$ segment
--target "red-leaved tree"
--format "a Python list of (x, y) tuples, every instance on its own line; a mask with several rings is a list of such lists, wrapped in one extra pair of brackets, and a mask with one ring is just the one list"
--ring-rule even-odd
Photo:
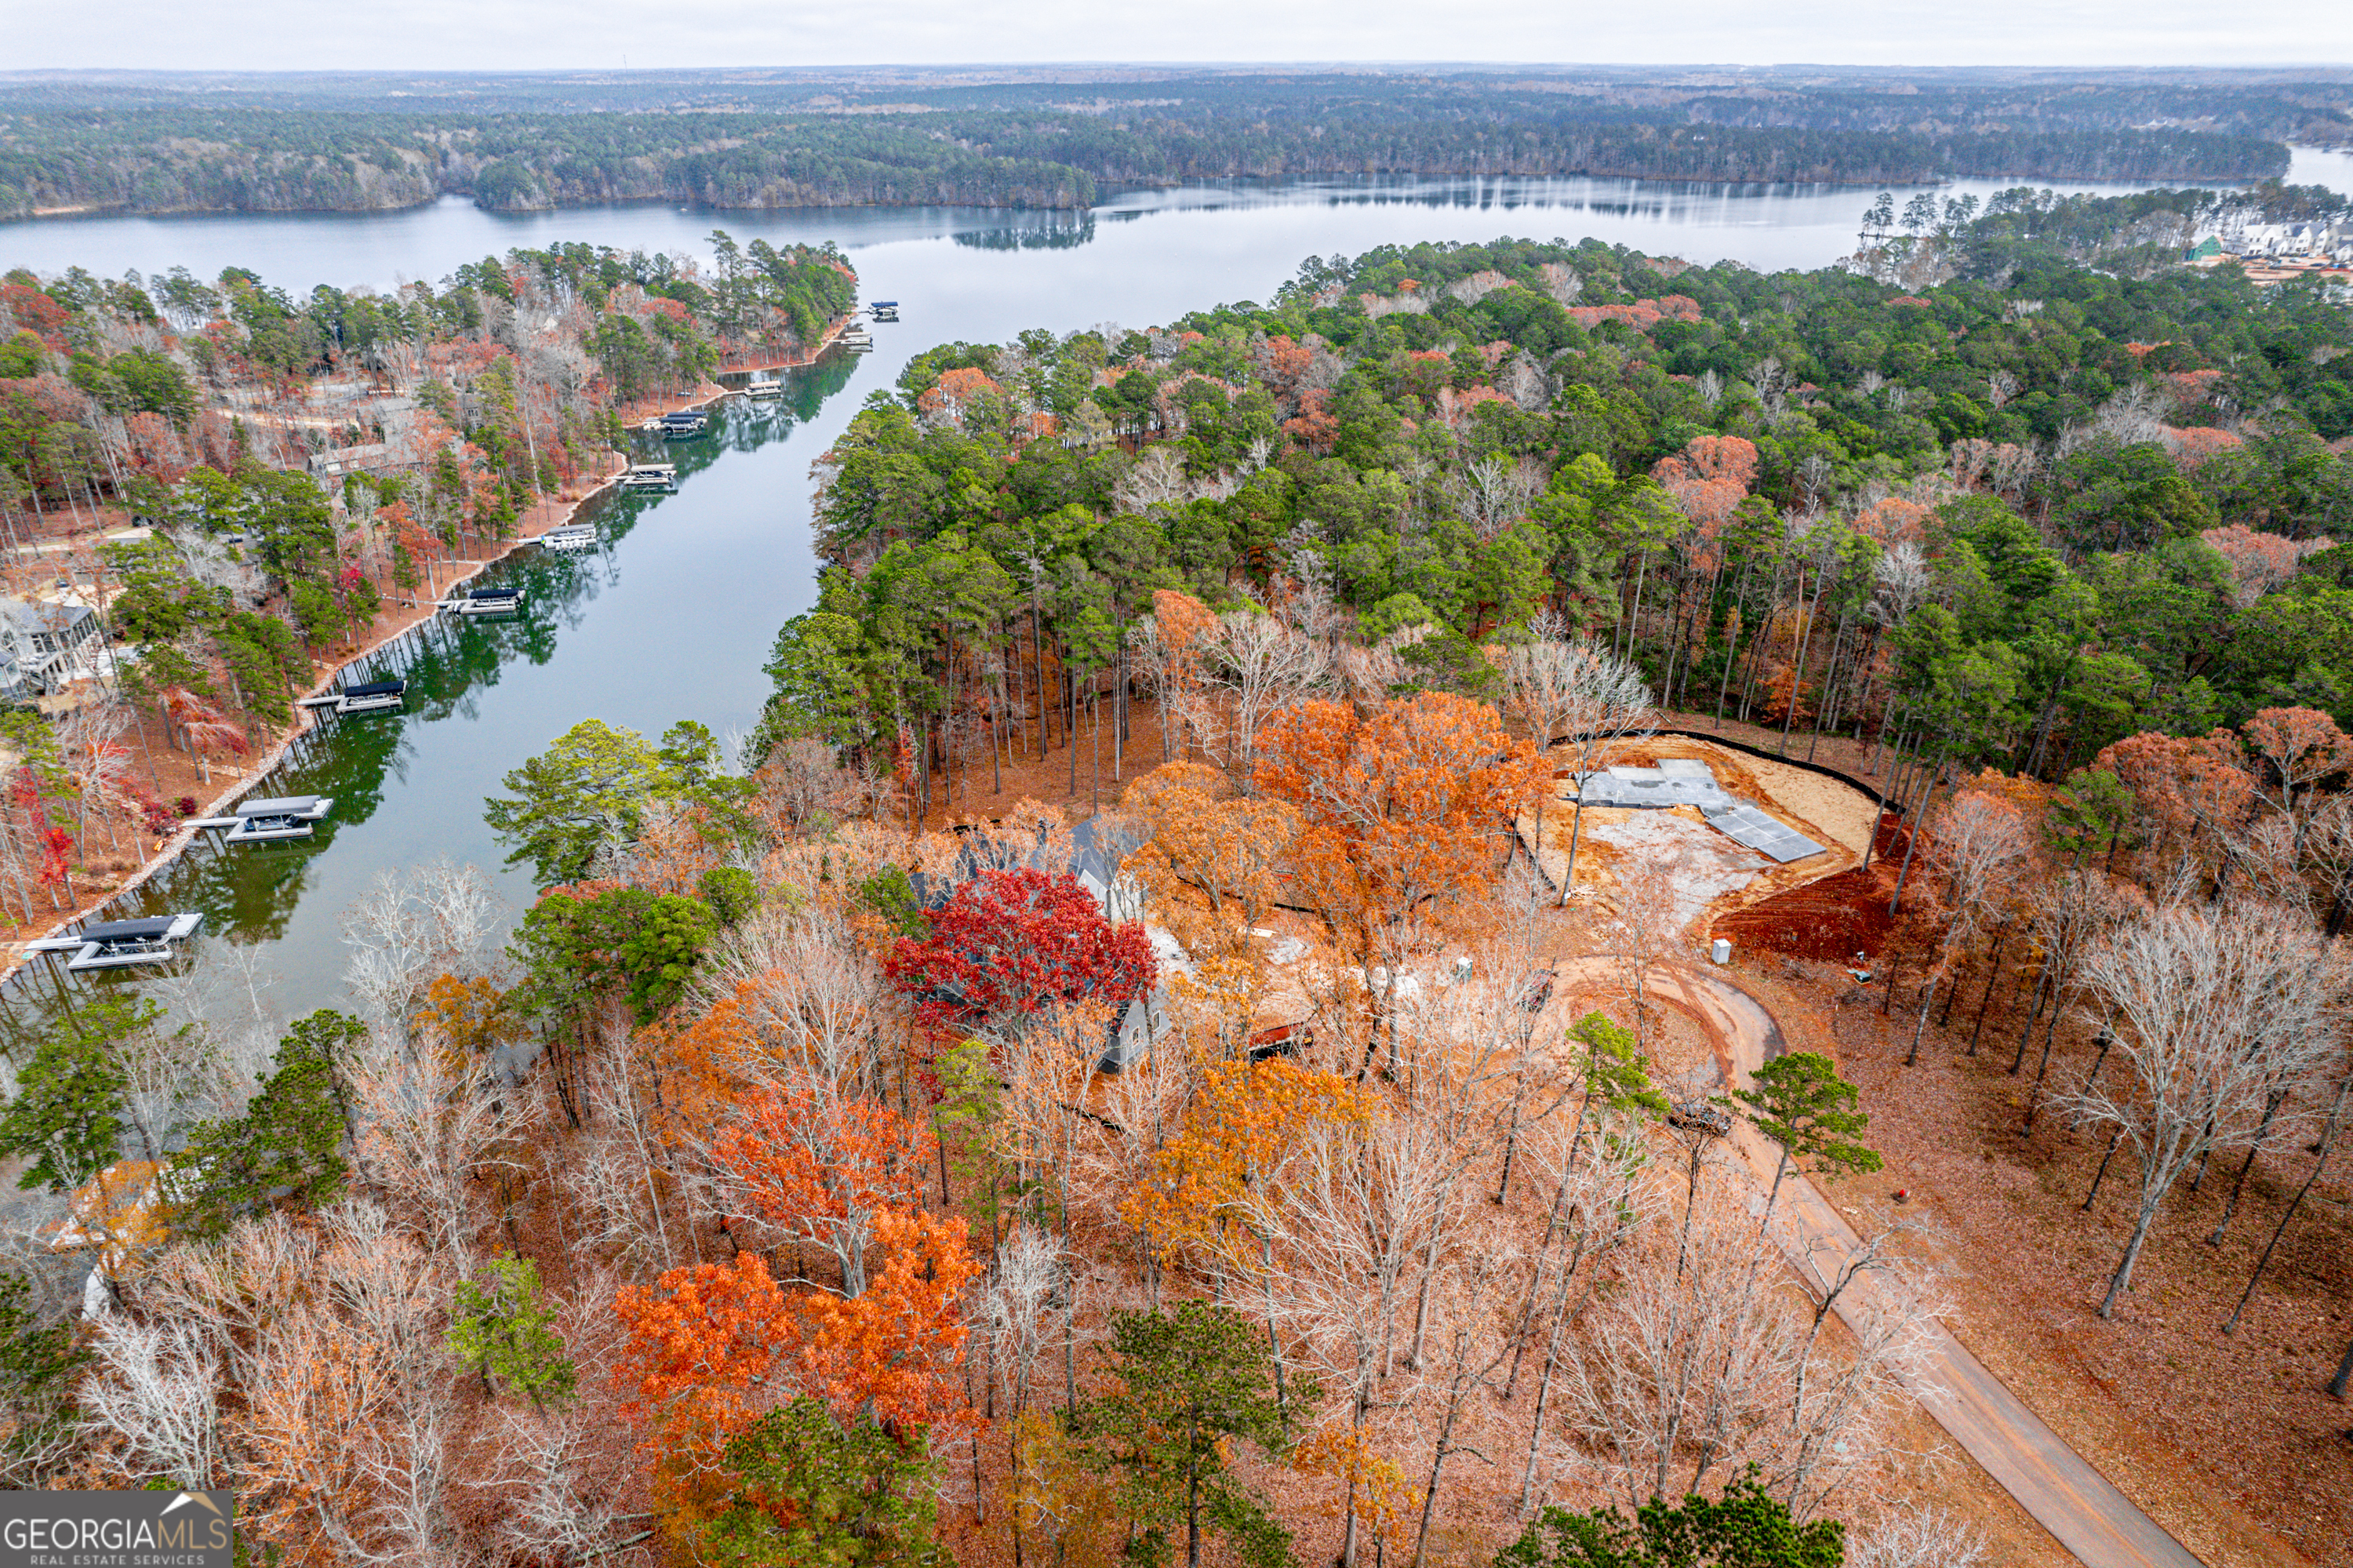
[(920, 1020), (934, 1031), (982, 1029), (1000, 1034), (1017, 1032), (1046, 1007), (1096, 1001), (1117, 1011), (1145, 991), (1154, 975), (1153, 951), (1139, 922), (1112, 923), (1075, 876), (1025, 869), (985, 871), (959, 886), (945, 905), (930, 916), (931, 935), (921, 940), (902, 938), (883, 965), (892, 981), (915, 1000)]

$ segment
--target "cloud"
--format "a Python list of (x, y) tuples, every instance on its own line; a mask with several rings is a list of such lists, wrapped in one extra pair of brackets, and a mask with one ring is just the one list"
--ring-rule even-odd
[(2353, 29), (2326, 25), (2328, 6), (2226, 11), (2184, 0), (2063, 5), (1998, 0), (1964, 8), (1912, 0), (1871, 5), (1799, 0), (1767, 8), (1745, 0), (1695, 0), (1672, 10), (1521, 0), (1306, 0), (1278, 7), (1255, 0), (1199, 0), (1185, 5), (1103, 6), (1099, 0), (909, 0), (853, 7), (816, 0), (708, 0), (667, 9), (625, 0), (375, 0), (361, 8), (280, 0), (103, 0), (71, 27), (57, 27), (54, 6), (0, 0), (0, 27), (15, 45), (15, 68), (207, 69), (496, 69), (833, 66), (879, 63), (1434, 61), (1677, 64), (1696, 58), (1737, 64), (1998, 65), (2248, 64), (2353, 54)]

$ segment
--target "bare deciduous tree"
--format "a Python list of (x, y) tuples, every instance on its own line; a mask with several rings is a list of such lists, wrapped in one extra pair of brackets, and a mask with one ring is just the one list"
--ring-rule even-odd
[[(1602, 756), (1616, 743), (1649, 735), (1656, 726), (1651, 693), (1640, 670), (1588, 636), (1564, 641), (1539, 639), (1513, 648), (1504, 669), (1513, 715), (1527, 724), (1541, 749), (1563, 741), (1570, 767), (1580, 779), (1596, 769)], [(1573, 882), (1581, 821), (1581, 801), (1573, 810), (1572, 830), (1559, 882), (1560, 901), (1565, 906)], [(1535, 853), (1541, 863), (1543, 849), (1539, 815)]]
[(1220, 615), (1218, 632), (1204, 642), (1203, 656), (1212, 683), (1224, 694), (1222, 726), (1204, 714), (1203, 747), (1226, 764), (1247, 787), (1260, 729), (1271, 715), (1323, 684), (1331, 659), (1324, 641), (1297, 632), (1273, 618), (1244, 609)]
[(1962, 1517), (1932, 1504), (1886, 1509), (1864, 1525), (1852, 1529), (1846, 1542), (1845, 1568), (1978, 1568), (1987, 1561), (1984, 1533)]
[(2155, 1220), (2174, 1184), (2214, 1151), (2248, 1147), (2255, 1138), (2271, 1086), (2309, 1073), (2325, 1061), (2329, 1041), (2327, 1010), (2338, 991), (2334, 965), (2315, 935), (2292, 916), (2253, 906), (2226, 907), (2213, 915), (2177, 905), (2126, 922), (2087, 956), (2084, 975), (2115, 1018), (2114, 1052), (2121, 1069), (2086, 1085), (2065, 1102), (2084, 1121), (2109, 1128), (2133, 1156), (2140, 1177), (2135, 1224), (2099, 1310), (2109, 1318), (2131, 1277)]
[(353, 952), (346, 967), (346, 982), (360, 1000), (368, 1022), (405, 1045), (427, 984), (443, 974), (471, 975), (486, 966), (503, 925), (504, 906), (479, 867), (436, 862), (401, 873), (382, 873), (343, 918), (343, 938)]

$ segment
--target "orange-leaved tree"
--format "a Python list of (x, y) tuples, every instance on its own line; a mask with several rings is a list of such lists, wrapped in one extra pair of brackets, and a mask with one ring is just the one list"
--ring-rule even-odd
[(845, 1425), (862, 1418), (914, 1425), (962, 1425), (970, 1420), (958, 1368), (966, 1331), (957, 1298), (981, 1267), (970, 1254), (964, 1221), (893, 1207), (876, 1213), (871, 1224), (877, 1257), (862, 1294), (849, 1298), (820, 1287), (786, 1288), (758, 1253), (743, 1250), (729, 1263), (668, 1270), (654, 1287), (623, 1287), (614, 1305), (627, 1335), (614, 1376), (628, 1396), (625, 1412), (649, 1428), (648, 1446), (662, 1455), (657, 1480), (667, 1500), (691, 1521), (713, 1508), (727, 1491), (722, 1457), (728, 1442), (766, 1413), (804, 1395), (821, 1399)]
[(833, 1255), (839, 1266), (843, 1297), (855, 1300), (868, 1289), (866, 1261), (885, 1214), (911, 1213), (923, 1179), (924, 1128), (877, 1100), (836, 1097), (797, 1084), (752, 1099), (712, 1144), (712, 1160), (754, 1218), (786, 1241), (812, 1243)]
[(1178, 1135), (1154, 1153), (1140, 1191), (1122, 1206), (1122, 1218), (1141, 1231), (1162, 1261), (1174, 1264), (1186, 1255), (1250, 1266), (1261, 1241), (1245, 1223), (1252, 1188), (1265, 1186), (1310, 1129), (1319, 1125), (1366, 1126), (1377, 1113), (1377, 1100), (1366, 1086), (1350, 1079), (1275, 1057), (1262, 1063), (1235, 1062), (1212, 1065), (1207, 1071)]
[(2255, 805), (2255, 788), (2242, 765), (2244, 754), (2237, 736), (2219, 727), (2203, 737), (2177, 737), (2147, 731), (2111, 744), (2098, 754), (2094, 768), (2111, 773), (2133, 793), (2147, 842), (2169, 841), (2179, 847), (2179, 867), (2186, 869), (2202, 837), (2211, 836), (2219, 846), (2240, 827)]
[(892, 1209), (878, 1213), (872, 1224), (881, 1261), (863, 1293), (850, 1299), (818, 1291), (804, 1298), (806, 1332), (799, 1350), (798, 1369), (802, 1388), (827, 1400), (839, 1413), (869, 1411), (879, 1420), (934, 1425), (965, 1425), (971, 1422), (959, 1367), (966, 1330), (958, 1298), (983, 1268), (970, 1251), (964, 1218)]
[(2256, 776), (2258, 798), (2293, 823), (2293, 845), (2300, 852), (2313, 816), (2309, 811), (2298, 811), (2299, 797), (2308, 805), (2316, 803), (2316, 787), (2325, 779), (2353, 768), (2353, 744), (2328, 714), (2305, 707), (2261, 709), (2242, 726), (2242, 737)]
[(1150, 835), (1125, 863), (1152, 896), (1161, 919), (1192, 954), (1198, 959), (1246, 949), (1248, 928), (1259, 924), (1279, 893), (1279, 872), (1297, 836), (1300, 819), (1294, 808), (1282, 800), (1232, 796), (1219, 770), (1202, 764), (1174, 761), (1134, 781), (1123, 802), (1149, 824)]
[(1548, 765), (1531, 743), (1507, 735), (1493, 707), (1449, 694), (1426, 691), (1361, 718), (1354, 707), (1312, 700), (1278, 714), (1262, 731), (1256, 786), (1298, 811), (1302, 826), (1293, 857), (1297, 891), (1327, 919), (1336, 941), (1356, 959), (1382, 1017), (1390, 1012), (1403, 961), (1432, 921), (1441, 924), (1496, 876), (1512, 824), (1549, 788)]

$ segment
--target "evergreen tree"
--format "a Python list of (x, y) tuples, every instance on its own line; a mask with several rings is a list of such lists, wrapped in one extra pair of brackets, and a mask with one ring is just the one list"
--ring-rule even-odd
[(893, 1430), (863, 1414), (846, 1429), (818, 1400), (803, 1397), (768, 1414), (727, 1445), (723, 1460), (739, 1478), (733, 1502), (704, 1532), (703, 1545), (710, 1561), (728, 1568), (942, 1568), (952, 1560), (935, 1542), (937, 1466), (929, 1457), (921, 1429)]
[(478, 1277), (459, 1281), (453, 1295), (450, 1327), (445, 1340), (449, 1352), (480, 1374), (486, 1397), (495, 1397), (496, 1388), (522, 1393), (537, 1407), (548, 1400), (570, 1397), (577, 1383), (576, 1369), (542, 1298), (537, 1265), (532, 1259), (508, 1256), (491, 1259)]
[(1881, 1156), (1854, 1139), (1869, 1125), (1869, 1117), (1854, 1109), (1857, 1089), (1839, 1076), (1830, 1058), (1814, 1053), (1790, 1053), (1763, 1064), (1753, 1075), (1753, 1087), (1733, 1092), (1758, 1131), (1781, 1150), (1765, 1213), (1768, 1220), (1778, 1189), (1790, 1165), (1823, 1173), (1868, 1172), (1882, 1169)]
[(1839, 1568), (1844, 1560), (1844, 1525), (1836, 1520), (1798, 1523), (1784, 1504), (1766, 1494), (1753, 1467), (1715, 1500), (1692, 1494), (1676, 1505), (1653, 1498), (1630, 1521), (1612, 1507), (1584, 1514), (1548, 1507), (1518, 1540), (1498, 1556), (1495, 1568)]
[(30, 1162), (19, 1179), (20, 1189), (60, 1192), (89, 1182), (117, 1158), (128, 1080), (112, 1047), (161, 1015), (156, 1003), (131, 998), (109, 998), (84, 1004), (79, 1016), (61, 1017), (17, 1075), (17, 1096), (0, 1114), (0, 1153), (26, 1158)]
[(1232, 1477), (1234, 1444), (1240, 1439), (1278, 1456), (1291, 1448), (1296, 1435), (1290, 1412), (1314, 1409), (1320, 1393), (1311, 1386), (1293, 1389), (1288, 1402), (1278, 1400), (1272, 1387), (1272, 1363), (1263, 1333), (1235, 1311), (1189, 1300), (1173, 1312), (1122, 1313), (1113, 1326), (1112, 1365), (1121, 1385), (1116, 1392), (1080, 1406), (1071, 1416), (1072, 1430), (1093, 1445), (1100, 1466), (1118, 1476), (1120, 1498), (1134, 1528), (1128, 1555), (1136, 1563), (1160, 1568), (1171, 1561), (1173, 1531), (1182, 1529), (1185, 1568), (1200, 1568), (1204, 1528), (1222, 1535), (1249, 1568), (1282, 1568), (1293, 1561), (1291, 1538), (1257, 1497)]
[(347, 1126), (333, 1054), (364, 1026), (327, 1009), (295, 1022), (275, 1054), (276, 1070), (265, 1079), (242, 1116), (196, 1123), (174, 1167), (174, 1224), (198, 1237), (221, 1234), (238, 1217), (265, 1206), (281, 1193), (309, 1206), (332, 1200), (349, 1173), (341, 1150)]

